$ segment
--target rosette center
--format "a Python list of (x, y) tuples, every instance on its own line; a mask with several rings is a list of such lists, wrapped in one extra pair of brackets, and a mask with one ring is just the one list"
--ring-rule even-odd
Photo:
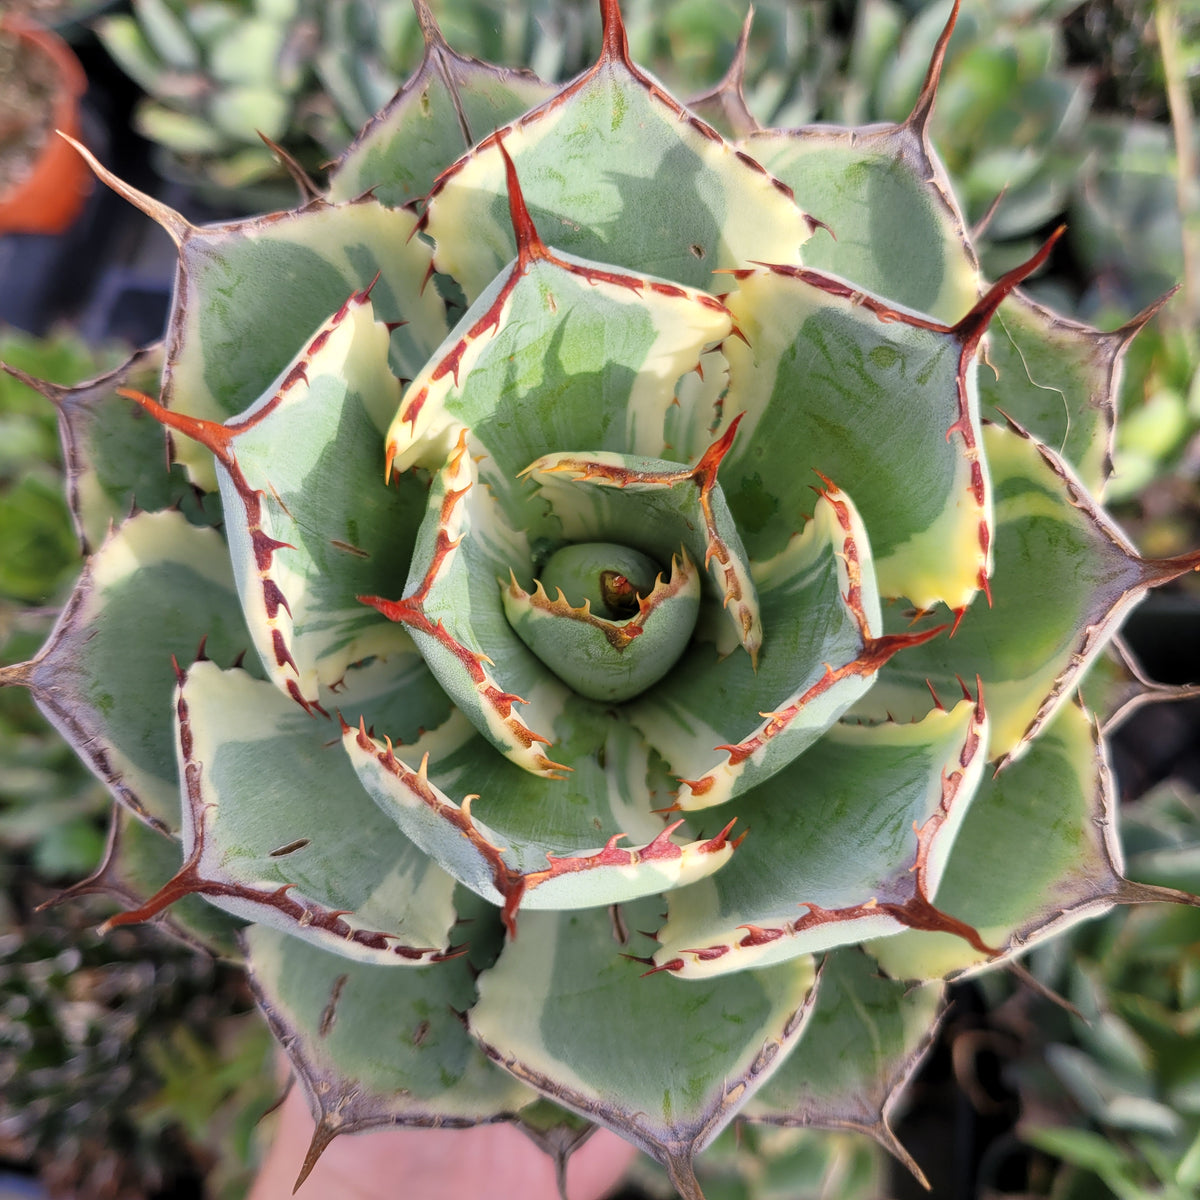
[(666, 568), (645, 552), (610, 542), (585, 542), (566, 545), (551, 555), (530, 593), (513, 578), (502, 590), (506, 618), (521, 640), (550, 670), (581, 696), (608, 703), (631, 699), (659, 680), (674, 666), (691, 639), (699, 607), (702, 583), (692, 561), (681, 549)]
[(609, 620), (622, 620), (637, 616), (639, 609), (639, 599), (650, 595), (663, 568), (651, 557), (637, 550), (608, 541), (567, 545), (550, 556), (539, 577), (544, 590), (552, 598), (560, 591), (568, 603), (579, 608), (588, 603), (594, 615)]

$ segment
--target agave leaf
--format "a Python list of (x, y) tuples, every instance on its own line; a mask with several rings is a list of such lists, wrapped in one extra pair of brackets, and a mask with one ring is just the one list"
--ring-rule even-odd
[(38, 706), (119, 801), (140, 817), (172, 831), (179, 827), (179, 792), (169, 720), (174, 677), (171, 658), (189, 663), (203, 640), (215, 660), (229, 665), (250, 646), (230, 570), (227, 549), (217, 532), (193, 526), (177, 511), (135, 515), (114, 531), (87, 564), (49, 640), (33, 661), (0, 670), (0, 682), (28, 686)]
[(569, 1158), (598, 1128), (586, 1119), (541, 1097), (519, 1113), (517, 1123), (523, 1132), (554, 1161), (558, 1189), (561, 1194), (567, 1195), (566, 1171)]
[[(961, 829), (938, 896), (940, 908), (977, 928), (982, 939), (1009, 957), (1083, 919), (1101, 915), (1116, 904), (1152, 900), (1188, 900), (1184, 893), (1130, 883), (1124, 878), (1120, 847), (1115, 828), (1115, 800), (1104, 747), (1088, 713), (1072, 704), (1062, 709), (1022, 758), (981, 784)], [(934, 978), (998, 959), (946, 933), (911, 930), (867, 945), (884, 971), (895, 979)]]
[(689, 810), (720, 804), (767, 779), (811, 745), (868, 689), (880, 664), (908, 643), (904, 634), (889, 641), (877, 637), (881, 620), (869, 546), (857, 513), (844, 493), (831, 489), (819, 501), (810, 524), (774, 559), (754, 567), (765, 638), (757, 663), (748, 653), (722, 653), (721, 645), (696, 641), (676, 669), (646, 694), (626, 707), (628, 718), (667, 763), (682, 785), (674, 807)]
[(161, 428), (117, 394), (118, 387), (155, 388), (162, 363), (161, 345), (136, 352), (124, 363), (94, 379), (69, 387), (43, 382), (5, 363), (4, 370), (40, 393), (57, 408), (67, 479), (67, 499), (75, 528), (85, 555), (101, 544), (112, 525), (120, 522), (135, 508), (154, 512), (186, 500), (195, 514), (192, 491), (181, 470), (168, 471), (167, 446)]
[[(982, 678), (992, 723), (991, 755), (1005, 759), (1021, 754), (1031, 738), (1048, 721), (1154, 579), (1153, 566), (1142, 560), (1124, 534), (1086, 495), (1070, 468), (1054, 453), (1022, 432), (988, 425), (983, 444), (993, 475), (996, 500), (996, 572), (991, 607), (974, 604), (952, 637), (927, 644), (890, 663), (857, 712), (879, 720), (887, 713), (902, 720), (928, 709), (928, 680), (939, 693), (957, 687), (956, 676), (977, 674)], [(900, 628), (911, 623), (897, 611), (887, 622)]]
[(328, 192), (331, 203), (346, 201), (370, 190), (382, 203), (396, 207), (423, 198), (446, 165), (502, 125), (550, 97), (556, 89), (530, 72), (495, 67), (455, 53), (446, 43), (425, 0), (417, 0), (416, 9), (426, 46), (421, 66), (385, 108), (369, 122), (355, 142), (345, 151), (331, 174)]
[(937, 1030), (943, 988), (938, 984), (915, 986), (882, 977), (869, 956), (849, 947), (827, 955), (821, 967), (815, 1004), (799, 1047), (748, 1103), (742, 1115), (752, 1123), (839, 1131), (852, 1128), (872, 1136), (923, 1180), (922, 1173), (891, 1131), (890, 1114), (930, 1046)]
[(728, 314), (718, 302), (701, 293), (552, 256), (537, 238), (512, 175), (512, 216), (522, 235), (519, 259), (471, 309), (426, 369), (411, 383), (387, 436), (387, 462), (391, 468), (440, 467), (401, 600), (364, 597), (392, 619), (406, 622), (449, 692), (500, 750), (535, 771), (554, 771), (554, 763), (541, 751), (553, 716), (562, 706), (565, 688), (525, 647), (505, 619), (500, 587), (514, 572), (523, 586), (534, 586), (530, 538), (562, 535), (520, 473), (550, 449), (615, 450), (631, 444), (658, 450), (676, 379), (695, 365), (706, 346), (729, 333)]
[[(692, 639), (702, 594), (699, 572), (687, 555), (673, 556), (668, 580), (655, 561), (619, 545), (617, 558), (634, 564), (647, 581), (642, 587), (629, 582), (630, 566), (622, 576), (610, 552), (611, 543), (568, 546), (567, 552), (584, 551), (572, 560), (589, 581), (598, 582), (608, 575), (623, 580), (622, 593), (635, 596), (636, 615), (626, 618), (595, 614), (590, 595), (577, 604), (568, 599), (561, 584), (551, 601), (544, 574), (530, 594), (513, 579), (503, 593), (504, 608), (509, 624), (525, 644), (557, 677), (570, 682), (575, 693), (602, 702), (623, 701), (644, 691), (669, 672)], [(550, 560), (550, 567), (561, 561), (562, 554)]]
[[(604, 3), (604, 47), (598, 63), (546, 103), (482, 143), (442, 175), (432, 191), (422, 226), (436, 242), (435, 265), (458, 280), (471, 300), (480, 295), (514, 254), (516, 244), (506, 208), (506, 166), (497, 144), (500, 140), (517, 165), (531, 212), (553, 245), (571, 254), (639, 271), (697, 288), (712, 287), (712, 271), (739, 266), (748, 260), (793, 261), (814, 226), (794, 204), (789, 191), (671, 98), (630, 60), (617, 3)], [(662, 180), (671, 179), (669, 193), (662, 190)]]
[(979, 386), (984, 415), (995, 422), (1010, 416), (1040, 440), (1055, 449), (1093, 493), (1098, 495), (1111, 473), (1111, 459), (1122, 356), (1130, 341), (1166, 299), (1111, 333), (1101, 333), (1051, 312), (1017, 290), (1002, 304), (989, 331), (986, 366), (980, 371)]
[[(332, 207), (319, 202), (266, 223), (255, 220), (188, 232), (181, 242), (175, 306), (164, 386), (164, 402), (194, 416), (219, 421), (247, 409), (286, 366), (323, 320), (380, 272), (371, 297), (379, 320), (405, 323), (392, 337), (392, 365), (396, 375), (411, 377), (445, 333), (444, 306), (434, 291), (420, 289), (429, 267), (429, 249), (413, 236), (413, 218), (370, 201)], [(215, 292), (233, 297), (228, 305), (205, 304), (202, 298)]]
[(899, 125), (871, 131), (806, 128), (790, 131), (764, 130), (738, 143), (794, 191), (797, 203), (830, 226), (804, 246), (804, 265), (852, 281), (857, 287), (944, 322), (953, 322), (976, 301), (979, 285), (978, 266), (942, 168), (927, 143), (909, 125)]
[(407, 972), (399, 982), (396, 973), (372, 964), (347, 960), (260, 924), (245, 931), (250, 985), (305, 1092), (317, 1129), (296, 1185), (302, 1183), (326, 1146), (339, 1134), (384, 1127), (458, 1128), (510, 1118), (535, 1097), (531, 1089), (492, 1067), (470, 1037), (458, 1016), (474, 999), (473, 971), (465, 958), (443, 963), (435, 969)]
[[(118, 805), (113, 807), (103, 858), (91, 875), (72, 885), (53, 899), (55, 905), (86, 895), (101, 894), (114, 898), (127, 909), (141, 906), (167, 883), (178, 870), (181, 855), (180, 840), (134, 818), (127, 809)], [(185, 896), (154, 919), (161, 928), (188, 944), (227, 959), (241, 958), (236, 933), (244, 923), (195, 896)]]
[[(68, 138), (101, 180), (160, 224), (175, 242), (179, 255), (163, 386), (163, 404), (200, 419), (219, 422), (251, 405), (308, 340), (313, 330), (351, 294), (374, 282), (374, 304), (381, 318), (394, 327), (390, 361), (397, 376), (411, 377), (446, 333), (445, 307), (435, 290), (422, 288), (430, 268), (429, 251), (421, 239), (412, 237), (416, 223), (408, 213), (387, 208), (370, 199), (335, 206), (318, 199), (295, 211), (202, 228), (191, 225), (180, 214), (113, 176), (82, 144)], [(217, 481), (212, 461), (204, 451), (184, 441), (178, 454), (196, 485), (214, 491)], [(220, 305), (206, 302), (210, 294), (227, 298)]]
[(530, 771), (552, 777), (558, 766), (542, 749), (550, 744), (549, 730), (570, 695), (568, 689), (530, 652), (506, 621), (500, 588), (506, 574), (529, 571), (530, 553), (526, 536), (508, 524), (489, 490), (479, 483), (475, 457), (469, 453), (465, 432), (430, 490), (426, 517), (419, 531), (402, 600), (395, 602), (364, 593), (361, 600), (409, 629), (442, 686), (480, 732), (501, 752)]
[(611, 1128), (668, 1166), (675, 1184), (687, 1198), (700, 1195), (691, 1172), (691, 1158), (733, 1118), (752, 1092), (782, 1061), (803, 1028), (813, 976), (811, 961), (803, 959), (751, 974), (687, 984), (646, 977), (636, 958), (653, 943), (634, 929), (656, 923), (656, 902), (651, 899), (624, 906), (618, 912), (532, 913), (524, 917), (520, 937), (506, 945), (496, 965), (479, 980), (480, 1000), (469, 1015), (470, 1028), (491, 1058), (559, 1104)]
[[(360, 790), (328, 724), (305, 713), (279, 691), (241, 671), (223, 671), (210, 662), (199, 662), (181, 679), (176, 698), (179, 772), (185, 782), (184, 865), (173, 878), (141, 907), (109, 920), (110, 926), (146, 919), (185, 894), (200, 893), (231, 914), (276, 928), (349, 958), (396, 966), (439, 959), (448, 946), (448, 932), (454, 921), (453, 881), (400, 833)], [(377, 692), (379, 670), (349, 675), (345, 692), (348, 701)], [(401, 659), (390, 664), (401, 676), (424, 668)]]
[[(986, 467), (980, 454), (975, 349), (984, 324), (1009, 284), (1000, 285), (954, 326), (943, 326), (860, 293), (838, 279), (802, 268), (770, 267), (737, 271), (738, 290), (727, 302), (748, 343), (726, 342), (731, 377), (725, 412), (744, 413), (743, 431), (722, 475), (726, 496), (752, 557), (777, 554), (801, 515), (812, 512), (811, 472), (818, 472), (852, 494), (870, 532), (880, 587), (885, 596), (905, 595), (923, 609), (943, 598), (954, 609), (965, 607), (990, 575), (989, 535), (991, 500)], [(853, 365), (841, 374), (830, 367), (835, 360)]]
[[(666, 826), (654, 810), (667, 807), (668, 784), (636, 733), (616, 714), (590, 702), (573, 698), (565, 707), (553, 730), (567, 780), (539, 777), (498, 754), (483, 738), (460, 737), (453, 722), (406, 747), (370, 736), (364, 725), (343, 728), (343, 743), (365, 789), (413, 841), (471, 890), (503, 908), (506, 924), (514, 931), (516, 908), (577, 908), (618, 902), (672, 888), (720, 869), (734, 852), (727, 827), (714, 837), (678, 843), (671, 839), (682, 821)], [(632, 845), (617, 846), (627, 836)]]
[[(978, 265), (945, 171), (930, 143), (927, 132), (949, 40), (959, 12), (956, 3), (931, 54), (919, 58), (929, 66), (909, 117), (899, 124), (852, 129), (826, 127), (758, 131), (739, 144), (793, 190), (800, 205), (827, 224), (835, 237), (818, 236), (805, 249), (805, 265), (843, 277), (864, 290), (889, 297), (894, 303), (949, 323), (973, 306), (979, 290)], [(880, 28), (879, 22), (864, 19), (859, 28)]]
[(986, 755), (986, 720), (981, 703), (966, 699), (949, 712), (936, 711), (917, 725), (835, 726), (799, 760), (741, 798), (737, 809), (750, 830), (746, 842), (722, 872), (667, 896), (668, 920), (659, 931), (655, 964), (685, 977), (706, 977), (763, 965), (898, 931), (910, 925), (941, 927), (969, 938), (973, 932), (946, 920), (932, 905), (953, 843), (981, 776)]
[(464, 427), (488, 454), (488, 482), (502, 497), (513, 488), (512, 480), (543, 454), (561, 451), (610, 451), (656, 456), (662, 453), (665, 421), (679, 378), (696, 367), (704, 351), (730, 334), (728, 311), (708, 295), (638, 274), (627, 274), (546, 250), (513, 191), (523, 238), (522, 255), (487, 288), (409, 388), (388, 434), (388, 453), (397, 468), (440, 465)]
[(222, 426), (175, 414), (144, 396), (137, 399), (160, 419), (207, 446), (215, 456), (234, 571), (248, 625), (269, 678), (301, 705), (319, 705), (320, 687), (334, 685), (351, 664), (395, 647), (398, 631), (357, 599), (390, 584), (398, 565), (408, 561), (426, 502), (423, 487), (412, 475), (387, 488), (378, 475), (383, 450), (382, 431), (398, 399), (400, 389), (388, 366), (387, 328), (376, 322), (366, 292), (352, 296), (316, 333), (275, 383), (238, 418)]
[(724, 438), (710, 446), (694, 468), (681, 468), (669, 461), (610, 453), (557, 453), (542, 456), (524, 470), (560, 523), (562, 536), (572, 542), (618, 542), (641, 549), (661, 564), (668, 563), (681, 545), (693, 562), (706, 564), (712, 600), (727, 614), (731, 627), (717, 640), (723, 652), (738, 644), (755, 658), (763, 637), (755, 588), (746, 554), (717, 478), (720, 463), (733, 440), (737, 427), (731, 427)]

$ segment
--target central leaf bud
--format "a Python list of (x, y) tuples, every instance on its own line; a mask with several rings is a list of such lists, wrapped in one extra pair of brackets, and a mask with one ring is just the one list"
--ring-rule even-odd
[(554, 598), (559, 590), (572, 607), (581, 607), (588, 602), (594, 615), (610, 620), (623, 620), (636, 616), (639, 610), (638, 598), (649, 596), (662, 569), (650, 556), (616, 543), (596, 542), (569, 545), (552, 554), (541, 571), (540, 580), (547, 595)]
[(513, 578), (502, 590), (505, 612), (512, 629), (543, 663), (578, 694), (601, 702), (620, 702), (640, 694), (670, 671), (691, 639), (699, 607), (702, 579), (683, 550), (671, 558), (669, 570), (641, 550), (610, 542), (582, 542), (564, 546), (548, 558), (531, 594)]

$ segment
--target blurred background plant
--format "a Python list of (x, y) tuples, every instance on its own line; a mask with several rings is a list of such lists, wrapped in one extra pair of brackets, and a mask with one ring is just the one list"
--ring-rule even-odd
[[(948, 52), (931, 133), (966, 204), (986, 273), (997, 276), (1065, 218), (1071, 232), (1031, 291), (1047, 304), (1115, 329), (1180, 285), (1129, 348), (1109, 495), (1147, 553), (1171, 555), (1200, 542), (1200, 140), (1200, 5), (1192, 0), (997, 0), (966, 4)], [(105, 797), (16, 688), (0, 690), (0, 1159), (38, 1170), (51, 1196), (243, 1196), (264, 1134), (255, 1124), (274, 1096), (268, 1044), (235, 971), (150, 927), (99, 939), (92, 929), (113, 903), (93, 894), (40, 913), (36, 907), (95, 866), (104, 846)], [(937, 1199), (1034, 1194), (1061, 1200), (1194, 1197), (1200, 1190), (1200, 938), (1196, 912), (1141, 907), (1085, 925), (1030, 957), (1027, 977), (992, 976), (961, 986), (899, 1132), (924, 1167), (946, 1158), (947, 1120), (955, 1128), (952, 1171), (931, 1175)], [(130, 0), (125, 4), (24, 0), (36, 15), (62, 20), (101, 8), (94, 34), (143, 91), (132, 112), (163, 182), (144, 187), (185, 187), (228, 212), (296, 203), (296, 186), (260, 131), (315, 180), (420, 59), (422, 35), (410, 0)], [(759, 0), (752, 28), (743, 95), (762, 125), (902, 121), (914, 102), (946, 10), (945, 0)], [(22, 661), (39, 645), (75, 570), (79, 546), (65, 504), (54, 405), (0, 371), (0, 662)], [(1184, 703), (1137, 712), (1117, 740), (1125, 829), (1135, 878), (1200, 890), (1200, 712)], [(701, 1163), (710, 1200), (867, 1200), (925, 1194), (864, 1135), (745, 1126), (722, 1137)], [(563, 80), (589, 63), (598, 48), (594, 0), (439, 0), (436, 15), (454, 49)], [(682, 96), (704, 94), (731, 68), (745, 13), (742, 0), (624, 0), (632, 52)], [(1160, 597), (1130, 632), (1156, 676), (1174, 685), (1200, 678), (1200, 595), (1194, 581)], [(30, 375), (68, 385), (116, 366), (128, 350), (61, 332), (41, 341), (0, 327), (0, 360)], [(1116, 667), (1102, 680), (1105, 712), (1130, 694), (1128, 670)], [(668, 1195), (652, 1167), (643, 1164), (627, 1195)], [(93, 45), (93, 79), (105, 78)]]

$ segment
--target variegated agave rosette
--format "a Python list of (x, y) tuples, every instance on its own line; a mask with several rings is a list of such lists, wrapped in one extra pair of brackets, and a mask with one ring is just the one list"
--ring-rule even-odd
[[(308, 1094), (318, 1127), (305, 1172), (335, 1134), (377, 1126), (520, 1121), (563, 1157), (595, 1121), (664, 1162), (682, 1195), (699, 1196), (692, 1157), (732, 1119), (866, 1130), (896, 1149), (886, 1116), (936, 1024), (943, 976), (1005, 961), (1038, 939), (1120, 902), (1173, 897), (1123, 879), (1104, 745), (1075, 688), (1134, 603), (1199, 560), (1145, 560), (1092, 498), (1105, 485), (1119, 356), (1140, 323), (1105, 335), (1052, 315), (1014, 289), (1051, 250), (987, 287), (925, 131), (953, 13), (914, 113), (896, 128), (761, 130), (741, 102), (738, 70), (688, 109), (630, 61), (616, 0), (603, 0), (604, 50), (597, 65), (564, 89), (454, 55), (419, 0), (428, 49), (421, 69), (335, 166), (328, 189), (294, 211), (202, 229), (95, 168), (169, 231), (180, 262), (159, 401), (139, 390), (136, 370), (52, 397), (64, 416), (74, 507), (92, 556), (39, 658), (4, 670), (3, 682), (24, 684), (120, 801), (106, 862), (82, 888), (116, 890), (135, 906), (110, 925), (158, 915), (227, 951), (237, 923), (255, 992)], [(170, 431), (178, 463), (165, 486), (145, 409)]]

